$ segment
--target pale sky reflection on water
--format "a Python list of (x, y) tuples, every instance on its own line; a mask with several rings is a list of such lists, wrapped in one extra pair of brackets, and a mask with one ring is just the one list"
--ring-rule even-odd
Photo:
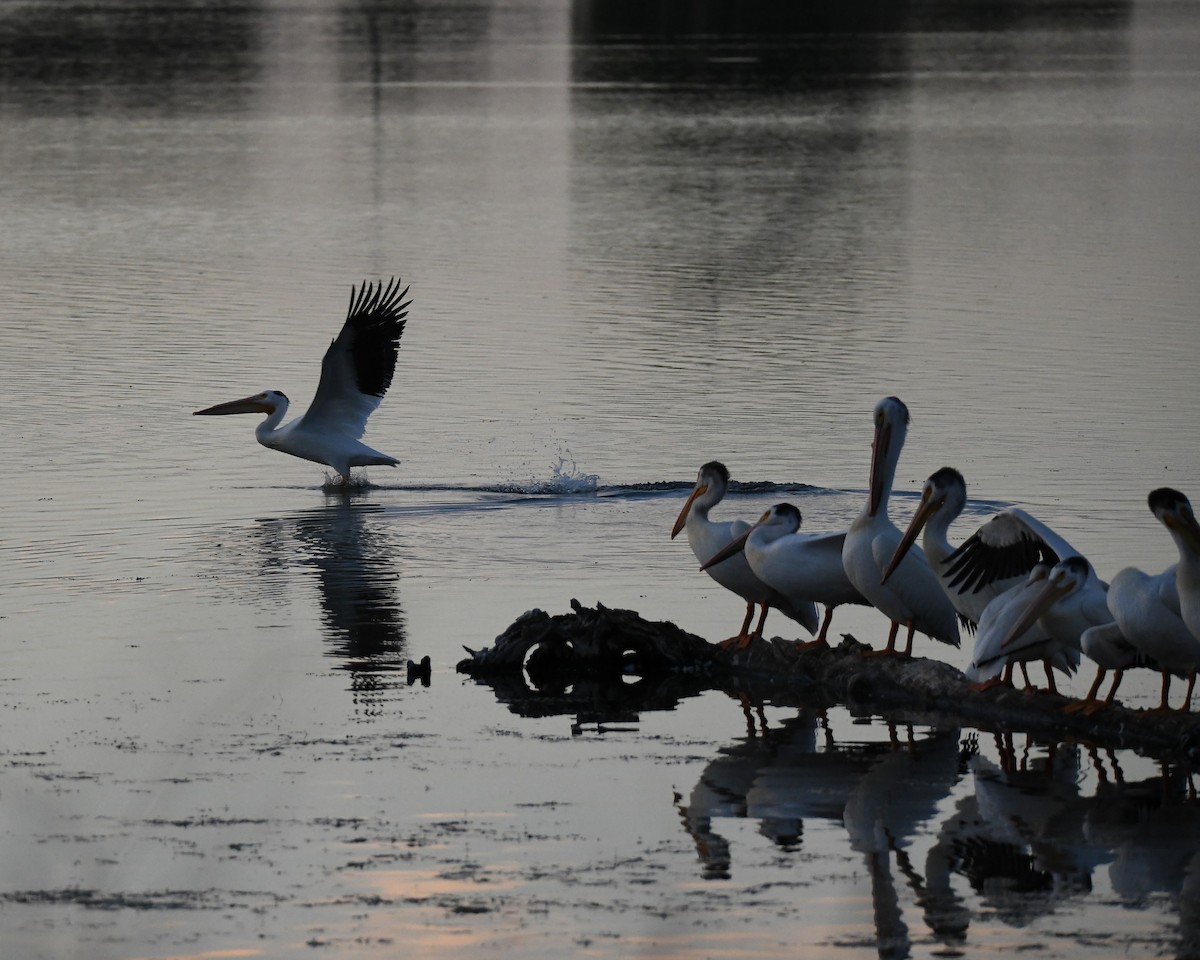
[[(982, 13), (897, 4), (867, 31), (836, 24), (728, 24), (719, 4), (696, 4), (690, 23), (636, 4), (150, 5), (114, 0), (97, 5), (13, 4), (0, 8), (1, 200), (0, 379), (9, 478), (0, 564), (0, 700), (6, 720), (0, 775), (0, 902), (7, 944), (27, 957), (390, 955), (491, 956), (499, 947), (533, 956), (879, 956), (881, 940), (899, 957), (1037, 950), (1047, 956), (1150, 955), (1195, 945), (1197, 811), (1150, 759), (979, 738), (917, 724), (912, 752), (887, 748), (906, 734), (834, 705), (823, 727), (808, 708), (765, 704), (766, 736), (735, 699), (714, 691), (661, 710), (554, 714), (542, 700), (506, 700), (453, 674), (463, 646), (483, 647), (525, 610), (602, 602), (721, 639), (742, 613), (667, 533), (700, 463), (719, 457), (739, 479), (783, 486), (731, 496), (719, 513), (752, 518), (784, 497), (802, 506), (807, 530), (844, 528), (862, 506), (874, 401), (895, 392), (914, 414), (892, 510), (903, 523), (925, 476), (944, 463), (960, 467), (977, 502), (951, 532), (956, 540), (1003, 503), (1022, 504), (1067, 535), (1108, 577), (1130, 562), (1156, 572), (1175, 556), (1144, 504), (1150, 487), (1200, 477), (1194, 417), (1199, 127), (1196, 11), (1161, 0), (1112, 5), (988, 4)], [(350, 501), (321, 493), (322, 470), (256, 446), (250, 418), (192, 419), (192, 409), (271, 387), (306, 405), (353, 282), (396, 273), (412, 283), (414, 306), (395, 381), (365, 439), (404, 461)], [(902, 811), (873, 805), (912, 773), (935, 788)], [(882, 619), (865, 609), (839, 611), (833, 629), (880, 641)], [(895, 848), (870, 848), (847, 809), (890, 829)], [(1156, 702), (1157, 681), (1131, 675), (1122, 694), (1134, 706)], [(431, 687), (406, 684), (407, 659), (433, 659)], [(963, 665), (970, 655), (918, 639), (916, 652)], [(988, 874), (980, 849), (1015, 857), (1014, 874)], [(1146, 825), (1169, 824), (1173, 848)]]

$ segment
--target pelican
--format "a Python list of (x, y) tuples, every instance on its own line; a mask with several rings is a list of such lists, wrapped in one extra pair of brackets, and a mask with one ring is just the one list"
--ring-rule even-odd
[(886, 397), (877, 403), (873, 412), (875, 426), (867, 503), (845, 536), (842, 559), (848, 579), (865, 598), (892, 621), (885, 654), (894, 653), (899, 625), (904, 624), (908, 630), (905, 655), (910, 657), (914, 632), (919, 631), (957, 648), (960, 642), (956, 611), (944, 594), (922, 551), (912, 547), (892, 573), (887, 584), (882, 583), (882, 576), (901, 539), (901, 533), (887, 516), (888, 503), (900, 454), (906, 436), (909, 419), (907, 407), (897, 397)]
[(1149, 504), (1155, 515), (1171, 534), (1179, 551), (1180, 559), (1176, 568), (1176, 584), (1181, 618), (1194, 636), (1200, 637), (1200, 528), (1188, 498), (1177, 490), (1165, 487), (1154, 490), (1149, 496)]
[(406, 323), (408, 287), (401, 289), (399, 278), (394, 278), (388, 285), (363, 283), (357, 291), (352, 287), (348, 316), (341, 331), (325, 352), (317, 392), (305, 414), (280, 427), (290, 402), (282, 392), (273, 390), (195, 411), (194, 415), (267, 414), (254, 432), (261, 445), (307, 460), (328, 465), (338, 472), (343, 483), (350, 481), (351, 467), (374, 465), (395, 466), (399, 461), (360, 442), (369, 416), (377, 409), (393, 378), (400, 341)]
[(1114, 576), (1108, 592), (1108, 607), (1126, 639), (1145, 656), (1153, 660), (1162, 677), (1160, 711), (1167, 711), (1171, 674), (1187, 677), (1188, 685), (1182, 711), (1189, 711), (1200, 660), (1200, 641), (1183, 619), (1178, 578), (1189, 554), (1188, 538), (1195, 530), (1195, 520), (1186, 499), (1176, 491), (1161, 487), (1149, 495), (1148, 504), (1154, 514), (1175, 537), (1180, 553), (1180, 562), (1153, 576), (1133, 567), (1124, 568)]
[(1038, 563), (1054, 564), (1064, 557), (1077, 553), (1066, 540), (1044, 524), (1018, 508), (1007, 508), (979, 527), (957, 550), (949, 543), (948, 527), (962, 513), (967, 501), (966, 485), (962, 473), (951, 467), (943, 467), (930, 476), (923, 486), (919, 505), (884, 573), (885, 584), (924, 528), (923, 547), (943, 589), (964, 623), (973, 630), (991, 600), (1021, 584)]
[[(1125, 672), (1132, 666), (1150, 666), (1139, 650), (1126, 639), (1117, 622), (1113, 622), (1092, 627), (1084, 631), (1080, 638), (1081, 651), (1097, 664), (1097, 675), (1088, 692), (1082, 700), (1066, 708), (1067, 712), (1078, 712), (1089, 714), (1112, 704)], [(1114, 676), (1108, 693), (1103, 700), (1099, 700), (1099, 691), (1104, 679), (1110, 670)]]
[[(730, 475), (728, 469), (719, 461), (711, 461), (700, 467), (695, 484), (678, 516), (671, 533), (672, 540), (686, 528), (689, 545), (696, 557), (703, 565), (731, 541), (749, 530), (751, 525), (739, 520), (722, 522), (709, 520), (709, 511), (723, 499), (728, 489)], [(774, 607), (802, 625), (812, 634), (817, 630), (816, 606), (809, 600), (794, 603), (755, 576), (743, 554), (707, 568), (707, 572), (718, 583), (741, 597), (747, 604), (745, 619), (738, 634), (722, 642), (723, 647), (734, 643), (740, 648), (746, 647), (755, 636), (760, 638), (769, 608)], [(757, 605), (761, 606), (761, 613), (753, 633), (748, 632)]]
[(779, 503), (764, 513), (757, 522), (701, 567), (703, 571), (743, 550), (753, 573), (769, 586), (794, 602), (816, 601), (826, 606), (818, 637), (800, 648), (807, 649), (827, 646), (827, 634), (834, 608), (845, 603), (868, 604), (867, 600), (849, 581), (841, 560), (845, 532), (822, 534), (800, 533), (801, 511), (790, 503)]
[(990, 601), (979, 616), (972, 661), (965, 674), (979, 690), (1000, 683), (1011, 684), (1013, 669), (1019, 663), (1028, 688), (1032, 686), (1025, 666), (1029, 661), (1042, 660), (1045, 666), (1049, 689), (1057, 693), (1052, 667), (1070, 675), (1074, 673), (1079, 663), (1079, 647), (1058, 642), (1043, 631), (1025, 631), (1018, 642), (1014, 641), (1005, 647), (1005, 641), (1030, 604), (1044, 588), (1053, 567), (1046, 563), (1038, 563), (1022, 581)]
[[(1028, 590), (999, 644), (999, 649), (1011, 655), (1018, 652), (1029, 642), (1043, 642), (1041, 638), (1047, 636), (1065, 650), (1080, 651), (1082, 634), (1093, 627), (1112, 623), (1114, 619), (1107, 604), (1108, 585), (1099, 579), (1090, 563), (1079, 555), (1066, 558), (1053, 566), (1035, 590)], [(1047, 671), (1051, 692), (1057, 692), (1048, 664)], [(1036, 623), (1038, 630), (1025, 636)]]

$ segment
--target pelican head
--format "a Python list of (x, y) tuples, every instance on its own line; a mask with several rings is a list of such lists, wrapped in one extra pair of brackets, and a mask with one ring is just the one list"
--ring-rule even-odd
[(1044, 578), (1044, 584), (1033, 597), (1022, 614), (1006, 634), (1000, 645), (1004, 650), (1022, 635), (1055, 604), (1085, 585), (1090, 575), (1091, 567), (1087, 560), (1078, 556), (1071, 556), (1061, 561), (1044, 574), (1044, 565), (1040, 565), (1031, 572), (1027, 582)]
[(688, 516), (695, 502), (702, 497), (706, 497), (706, 501), (709, 507), (721, 500), (727, 491), (730, 478), (730, 473), (724, 464), (718, 461), (711, 461), (702, 465), (699, 469), (696, 482), (678, 516), (671, 533), (671, 539), (675, 538), (684, 527)]
[(873, 411), (875, 427), (872, 449), (868, 514), (874, 517), (889, 495), (900, 450), (903, 445), (910, 419), (906, 405), (898, 397), (888, 396), (879, 401)]
[(1181, 547), (1188, 547), (1194, 553), (1200, 553), (1200, 527), (1187, 497), (1179, 491), (1164, 487), (1153, 490), (1148, 497), (1148, 503), (1151, 510), (1163, 525), (1170, 531)]
[(193, 415), (224, 415), (254, 413), (271, 414), (282, 408), (286, 409), (289, 400), (281, 391), (268, 390), (249, 397), (219, 404), (201, 410), (195, 411)]
[(749, 529), (737, 537), (715, 554), (700, 567), (703, 572), (743, 550), (750, 536), (759, 529), (770, 528), (774, 535), (772, 539), (799, 531), (802, 520), (801, 512), (794, 505), (785, 502), (774, 506), (762, 514)]
[(952, 519), (961, 512), (966, 502), (966, 486), (962, 473), (951, 467), (943, 467), (930, 476), (923, 485), (920, 502), (912, 519), (882, 576), (881, 583), (885, 584), (913, 544), (923, 528), (934, 515), (939, 513)]

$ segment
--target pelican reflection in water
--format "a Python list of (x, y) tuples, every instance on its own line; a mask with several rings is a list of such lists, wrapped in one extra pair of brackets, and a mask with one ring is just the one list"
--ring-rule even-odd
[(327, 645), (324, 653), (351, 677), (349, 689), (360, 718), (368, 720), (383, 714), (385, 705), (406, 680), (407, 635), (395, 557), (403, 551), (396, 539), (397, 524), (388, 522), (387, 510), (376, 505), (350, 502), (337, 496), (321, 507), (259, 522), (255, 550), (265, 554), (264, 566), (284, 571), (290, 583), (271, 603), (295, 603), (293, 584), (306, 588), (315, 586), (311, 596), (319, 611), (321, 633)]

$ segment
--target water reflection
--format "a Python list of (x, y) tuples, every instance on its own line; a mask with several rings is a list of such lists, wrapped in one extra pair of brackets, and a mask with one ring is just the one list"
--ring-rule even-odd
[(129, 109), (209, 111), (247, 105), (253, 81), (259, 77), (264, 13), (258, 3), (187, 0), (166, 4), (137, 0), (101, 3), (40, 3), (7, 5), (0, 23), (0, 96), (37, 111), (83, 113)]
[[(1117, 755), (1060, 743), (1022, 755), (1002, 736), (997, 743), (998, 761), (983, 755), (974, 734), (962, 739), (957, 729), (933, 730), (922, 736), (893, 734), (889, 742), (837, 742), (820, 713), (804, 710), (779, 726), (720, 748), (686, 799), (675, 797), (682, 825), (694, 842), (704, 879), (731, 879), (735, 852), (717, 825), (722, 818), (757, 819), (760, 833), (787, 852), (800, 850), (807, 820), (840, 823), (867, 870), (877, 946), (880, 957), (909, 957), (914, 943), (904, 905), (916, 904), (925, 929), (948, 951), (963, 948), (972, 925), (998, 923), (1011, 929), (1027, 929), (1072, 902), (1094, 897), (1098, 870), (1103, 868), (1114, 895), (1129, 908), (1160, 907), (1164, 898), (1179, 915), (1178, 947), (1180, 956), (1196, 956), (1200, 909), (1200, 807), (1189, 771), (1164, 763), (1158, 776), (1127, 783)], [(967, 788), (933, 834), (929, 828), (953, 794)], [(919, 841), (926, 851), (923, 861), (910, 851)], [(1080, 787), (1091, 779), (1095, 790), (1085, 796)]]
[[(369, 720), (382, 714), (398, 688), (409, 684), (406, 621), (400, 598), (397, 559), (403, 549), (383, 507), (331, 495), (323, 507), (258, 521), (248, 542), (226, 531), (224, 553), (243, 569), (251, 558), (243, 555), (248, 547), (260, 578), (241, 585), (239, 595), (255, 603), (296, 605), (291, 595), (296, 584), (314, 583), (321, 630), (326, 643), (325, 655), (337, 661), (337, 669), (347, 672), (358, 719)], [(220, 581), (233, 584), (237, 578), (221, 574)]]
[(851, 792), (877, 759), (889, 750), (887, 743), (835, 744), (821, 712), (805, 710), (760, 735), (753, 734), (720, 749), (716, 758), (710, 761), (685, 802), (676, 801), (684, 827), (694, 841), (705, 879), (727, 879), (732, 877), (730, 844), (714, 826), (714, 821), (728, 817), (758, 819), (760, 832), (785, 850), (794, 851), (802, 845), (805, 819), (841, 820)]
[(380, 523), (384, 517), (383, 508), (347, 502), (339, 498), (327, 503), (324, 509), (297, 516), (294, 529), (297, 543), (302, 546), (317, 576), (324, 633), (330, 645), (327, 654), (345, 662), (341, 665), (356, 678), (356, 690), (381, 689), (380, 685), (365, 678), (401, 669), (406, 648), (405, 621), (398, 594), (399, 576), (395, 569), (395, 545), (388, 529)]

